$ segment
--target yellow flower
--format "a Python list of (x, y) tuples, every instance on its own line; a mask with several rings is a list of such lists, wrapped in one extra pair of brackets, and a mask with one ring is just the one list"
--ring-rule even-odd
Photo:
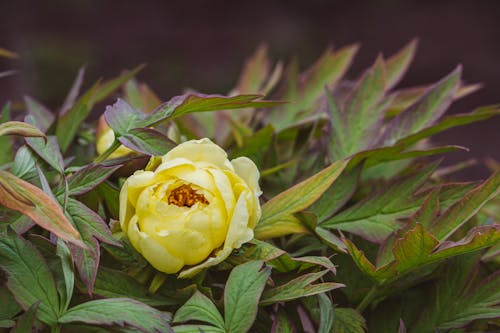
[[(98, 154), (102, 154), (111, 146), (115, 139), (115, 135), (113, 131), (107, 124), (103, 116), (99, 120), (97, 129), (96, 134), (97, 139), (96, 144), (96, 149)], [(122, 145), (120, 145), (114, 152), (107, 157), (107, 159), (119, 158), (130, 154), (135, 152), (134, 151)]]
[(259, 174), (257, 167), (250, 159), (241, 156), (229, 162), (226, 152), (207, 138), (182, 143), (161, 158), (161, 162), (154, 171), (138, 171), (128, 178), (120, 192), (120, 224), (122, 229), (128, 236), (133, 246), (158, 270), (167, 273), (177, 273), (185, 266), (189, 266), (180, 273), (179, 277), (189, 277), (208, 267), (218, 264), (227, 258), (232, 250), (253, 239), (253, 230), (261, 215), (259, 199), (261, 192), (258, 182)]

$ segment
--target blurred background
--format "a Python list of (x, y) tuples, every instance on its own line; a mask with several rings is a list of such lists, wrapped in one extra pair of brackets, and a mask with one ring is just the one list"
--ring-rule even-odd
[[(415, 61), (400, 86), (420, 85), (434, 82), (446, 75), (459, 63), (463, 64), (465, 83), (483, 83), (484, 87), (478, 92), (455, 103), (449, 113), (469, 112), (476, 107), (500, 102), (500, 1), (490, 0), (398, 0), (347, 1), (323, 0), (292, 1), (282, 0), (254, 1), (170, 1), (54, 0), (50, 1), (0, 0), (0, 46), (20, 54), (17, 60), (0, 59), (0, 70), (16, 69), (17, 75), (0, 79), (0, 103), (20, 100), (24, 94), (31, 95), (53, 109), (60, 106), (80, 66), (87, 65), (85, 88), (101, 77), (108, 78), (142, 63), (148, 64), (138, 77), (146, 82), (165, 100), (189, 87), (205, 93), (226, 93), (235, 85), (242, 65), (260, 43), (267, 42), (272, 60), (289, 60), (295, 55), (299, 57), (302, 68), (306, 68), (330, 45), (337, 47), (359, 42), (362, 47), (347, 77), (356, 78), (363, 69), (370, 66), (379, 52), (389, 56), (416, 36), (420, 42)], [(468, 147), (471, 151), (446, 155), (445, 165), (471, 158), (479, 159), (479, 164), (461, 173), (458, 177), (474, 179), (486, 177), (490, 172), (482, 163), (488, 156), (500, 161), (500, 116), (492, 120), (448, 131), (434, 139), (441, 144), (456, 144)]]

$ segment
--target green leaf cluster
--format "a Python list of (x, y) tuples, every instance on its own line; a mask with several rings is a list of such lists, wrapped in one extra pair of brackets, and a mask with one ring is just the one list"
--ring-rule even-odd
[[(335, 332), (485, 332), (499, 330), (500, 206), (500, 170), (498, 162), (488, 161), (492, 176), (482, 182), (456, 182), (453, 172), (471, 163), (467, 162), (444, 168), (435, 156), (465, 148), (456, 146), (434, 146), (431, 137), (448, 129), (492, 118), (500, 113), (499, 105), (484, 106), (469, 113), (444, 116), (452, 102), (478, 89), (478, 85), (465, 85), (460, 66), (434, 84), (398, 89), (398, 85), (415, 55), (417, 44), (414, 40), (391, 57), (378, 56), (373, 65), (357, 77), (346, 76), (360, 46), (329, 49), (303, 73), (297, 59), (272, 63), (264, 44), (246, 61), (235, 87), (226, 95), (204, 94), (192, 90), (163, 102), (150, 87), (136, 79), (143, 65), (109, 80), (98, 80), (84, 91), (85, 69), (81, 68), (60, 107), (52, 111), (32, 97), (5, 103), (0, 115), (0, 310), (0, 332)], [(185, 140), (207, 136), (225, 149), (230, 157), (248, 156), (261, 170), (262, 216), (254, 231), (255, 238), (232, 252), (227, 260), (186, 280), (156, 271), (133, 247), (119, 226), (119, 191), (124, 179), (138, 170), (154, 166), (160, 157)], [(96, 152), (96, 140), (111, 129), (115, 139), (101, 155)], [(129, 149), (130, 154), (110, 159), (122, 145)], [(14, 58), (16, 54), (0, 48), (0, 57)], [(98, 121), (88, 116), (101, 110)], [(22, 105), (22, 112), (13, 109), (11, 105)], [(110, 105), (100, 110), (102, 101)]]

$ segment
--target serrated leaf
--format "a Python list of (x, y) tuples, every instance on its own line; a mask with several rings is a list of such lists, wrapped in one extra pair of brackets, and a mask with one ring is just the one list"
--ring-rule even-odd
[(118, 326), (130, 328), (134, 328), (142, 332), (147, 333), (158, 332), (156, 333), (168, 332), (170, 328), (169, 324), (170, 316), (168, 313), (159, 311), (140, 302), (126, 298), (110, 298), (112, 299), (93, 300), (77, 305), (70, 309), (59, 318), (58, 323), (71, 323), (78, 322), (95, 325)]
[[(123, 165), (106, 166), (102, 165), (90, 164), (80, 169), (67, 178), (68, 190), (67, 195), (71, 196), (80, 195), (84, 194), (93, 189), (103, 182), (112, 174), (119, 168)], [(55, 191), (56, 195), (61, 195), (66, 190), (62, 186)]]
[(416, 39), (414, 39), (407, 45), (401, 50), (394, 55), (389, 58), (385, 63), (386, 83), (386, 89), (388, 90), (395, 86), (399, 82), (406, 72), (408, 68), (414, 57), (418, 43)]
[(482, 206), (490, 200), (496, 197), (500, 192), (500, 171), (498, 171), (482, 184), (469, 192), (459, 201), (453, 205), (438, 218), (432, 225), (430, 231), (441, 241), (446, 239), (458, 229), (462, 225), (479, 211)]
[(18, 135), (26, 137), (44, 137), (45, 139), (45, 134), (33, 125), (22, 122), (16, 121), (10, 121), (0, 124), (0, 136), (9, 135)]
[(332, 332), (339, 333), (364, 333), (366, 329), (366, 324), (365, 320), (361, 314), (354, 309), (350, 308), (334, 308), (334, 314)]
[(68, 241), (78, 246), (84, 246), (79, 233), (67, 219), (58, 203), (36, 186), (24, 181), (8, 172), (4, 171), (0, 171), (0, 204), (12, 209), (20, 212), (26, 215), (43, 228)]
[(96, 295), (108, 298), (115, 298), (128, 297), (144, 303), (151, 306), (161, 306), (174, 304), (176, 302), (165, 297), (163, 297), (157, 294), (153, 295), (149, 293), (148, 288), (141, 284), (136, 280), (127, 274), (121, 271), (111, 269), (101, 266), (98, 271), (95, 281), (93, 292)]
[(39, 302), (35, 303), (29, 307), (26, 312), (17, 319), (16, 324), (10, 332), (11, 333), (21, 333), (32, 332), (32, 329), (34, 325), (38, 308), (39, 304)]
[(176, 146), (177, 144), (160, 132), (149, 128), (135, 128), (137, 129), (132, 129), (118, 139), (123, 145), (137, 152), (153, 156), (162, 156)]
[(44, 259), (33, 245), (16, 234), (12, 230), (8, 230), (0, 239), (0, 267), (7, 273), (7, 286), (16, 298), (17, 302), (26, 310), (30, 308), (34, 303), (40, 302), (38, 310), (38, 318), (45, 323), (53, 326), (57, 321), (60, 309), (60, 305), (55, 283), (54, 279)]
[(464, 326), (473, 320), (492, 318), (498, 318), (500, 315), (500, 308), (497, 306), (500, 295), (500, 290), (498, 286), (500, 282), (500, 274), (492, 274), (481, 282), (474, 278), (474, 271), (477, 256), (466, 256), (457, 258), (450, 262), (444, 275), (437, 282), (433, 291), (429, 296), (430, 300), (418, 320), (407, 330), (411, 333), (425, 332), (435, 330), (447, 330)]
[(24, 102), (29, 115), (33, 117), (33, 124), (43, 132), (46, 132), (50, 127), (54, 121), (55, 117), (51, 111), (43, 105), (31, 97), (29, 96), (24, 96)]
[(459, 66), (449, 75), (432, 87), (417, 101), (414, 104), (391, 120), (387, 125), (380, 142), (383, 146), (392, 145), (402, 138), (406, 137), (434, 124), (443, 114), (451, 103), (459, 84), (461, 73), (461, 67)]
[(211, 324), (224, 330), (224, 320), (216, 307), (210, 299), (198, 291), (196, 291), (194, 295), (181, 307), (176, 312), (173, 319), (173, 323), (180, 323), (190, 321), (199, 321)]
[(437, 163), (423, 169), (419, 172), (399, 181), (390, 184), (380, 191), (369, 196), (361, 201), (320, 224), (321, 227), (329, 229), (336, 229), (353, 233), (361, 236), (371, 241), (380, 243), (384, 240), (394, 231), (401, 227), (401, 223), (396, 220), (399, 218), (406, 217), (416, 212), (425, 198), (421, 195), (415, 195), (415, 193), (424, 183), (437, 167)]
[(262, 216), (255, 229), (255, 237), (259, 239), (273, 238), (295, 232), (307, 232), (307, 230), (297, 218), (293, 214), (303, 210), (310, 206), (326, 191), (342, 172), (346, 166), (348, 161), (342, 160), (332, 164), (318, 173), (276, 196), (267, 202), (262, 207)]
[(237, 266), (232, 270), (227, 282), (224, 292), (224, 314), (226, 330), (232, 332), (246, 332), (251, 328), (256, 316), (260, 297), (271, 271), (270, 267), (263, 267), (263, 261), (253, 261)]

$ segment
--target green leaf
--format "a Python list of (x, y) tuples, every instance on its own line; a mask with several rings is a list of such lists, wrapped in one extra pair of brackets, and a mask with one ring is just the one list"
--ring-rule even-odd
[(32, 332), (32, 329), (35, 323), (35, 320), (39, 304), (39, 302), (37, 302), (30, 306), (28, 310), (22, 315), (18, 318), (15, 327), (9, 332), (12, 333), (21, 333)]
[(11, 172), (16, 176), (20, 178), (25, 180), (29, 180), (35, 177), (37, 173), (35, 166), (35, 157), (33, 152), (26, 146), (21, 146), (17, 151), (15, 157), (14, 162), (11, 168)]
[(386, 84), (386, 89), (388, 90), (395, 86), (399, 82), (406, 72), (408, 68), (414, 57), (418, 43), (416, 39), (414, 39), (400, 51), (388, 59), (385, 64)]
[(366, 329), (366, 323), (364, 317), (355, 310), (351, 308), (334, 308), (333, 328), (331, 332), (340, 333), (364, 333)]
[(331, 94), (327, 93), (330, 117), (331, 116), (331, 126), (332, 134), (330, 143), (331, 149), (332, 160), (336, 160), (347, 157), (358, 152), (373, 147), (380, 134), (380, 130), (385, 114), (385, 105), (388, 101), (382, 102), (385, 90), (384, 67), (383, 60), (379, 57), (371, 69), (366, 72), (356, 84), (351, 93), (346, 97), (346, 101), (341, 107), (337, 105)]
[(227, 282), (224, 292), (224, 314), (226, 330), (230, 332), (247, 332), (251, 327), (255, 319), (257, 312), (259, 300), (267, 280), (271, 272), (271, 268), (267, 267), (263, 267), (263, 261), (252, 261), (236, 267), (232, 270)]
[(223, 329), (220, 329), (220, 328), (207, 325), (181, 325), (173, 327), (172, 328), (175, 333), (223, 333), (227, 332)]
[(170, 314), (157, 310), (142, 303), (128, 298), (110, 298), (112, 299), (93, 300), (77, 305), (69, 310), (60, 317), (58, 322), (63, 324), (78, 322), (95, 325), (114, 326), (112, 325), (123, 326), (130, 328), (134, 328), (142, 332), (147, 333), (158, 332), (156, 333), (166, 332), (170, 330), (169, 322), (170, 318)]
[(18, 178), (10, 173), (5, 171), (0, 171), (0, 204), (12, 209), (20, 212), (26, 215), (43, 228), (68, 241), (78, 246), (84, 246), (79, 233), (67, 219), (58, 203), (54, 201), (51, 197), (35, 186)]
[(447, 330), (454, 328), (462, 327), (474, 320), (480, 319), (497, 318), (500, 316), (500, 309), (497, 305), (500, 297), (500, 290), (498, 286), (500, 283), (500, 274), (493, 274), (482, 281), (478, 281), (475, 277), (476, 260), (477, 256), (460, 257), (450, 262), (443, 277), (438, 280), (433, 291), (429, 296), (429, 300), (419, 319), (407, 330), (411, 333), (430, 332), (437, 330)]
[(435, 163), (410, 176), (398, 181), (393, 182), (380, 191), (376, 192), (354, 205), (342, 211), (335, 216), (319, 224), (323, 228), (347, 231), (361, 236), (371, 241), (380, 243), (385, 239), (394, 231), (400, 228), (402, 224), (396, 219), (409, 216), (416, 212), (425, 198), (420, 194), (415, 196), (415, 192), (421, 187), (436, 168), (437, 164)]
[(320, 312), (320, 322), (318, 330), (318, 333), (328, 333), (332, 332), (334, 317), (334, 310), (332, 302), (325, 292), (318, 295), (319, 308)]
[(61, 174), (65, 173), (64, 172), (64, 162), (57, 141), (56, 137), (52, 136), (48, 136), (46, 140), (39, 138), (25, 138), (26, 141), (29, 147), (39, 156), (53, 168)]
[(74, 283), (74, 272), (73, 263), (69, 249), (63, 241), (59, 237), (57, 241), (57, 245), (56, 254), (60, 257), (61, 261), (62, 270), (64, 279), (64, 294), (60, 295), (62, 307), (62, 312), (67, 310), (71, 301), (73, 295)]
[(40, 302), (38, 309), (38, 319), (49, 325), (53, 326), (57, 321), (60, 309), (60, 304), (54, 279), (44, 259), (33, 245), (22, 238), (9, 229), (6, 234), (3, 234), (0, 238), (0, 267), (7, 273), (7, 285), (19, 304), (26, 310), (30, 308), (34, 303)]
[(173, 319), (173, 323), (180, 323), (190, 321), (199, 321), (208, 323), (220, 328), (224, 330), (224, 320), (216, 307), (210, 299), (198, 291), (196, 291), (194, 295), (180, 308), (177, 311)]
[(161, 306), (175, 304), (176, 302), (165, 297), (155, 294), (153, 295), (149, 293), (148, 288), (141, 284), (136, 280), (124, 272), (107, 268), (101, 265), (97, 273), (94, 286), (93, 294), (108, 298), (113, 298), (128, 297), (152, 306)]
[(75, 225), (82, 235), (91, 235), (102, 241), (115, 246), (120, 246), (120, 244), (113, 236), (105, 221), (96, 213), (78, 200), (72, 198), (68, 198), (66, 207), (67, 211)]
[(479, 211), (482, 206), (490, 200), (496, 197), (500, 192), (500, 171), (498, 171), (482, 184), (469, 192), (459, 201), (453, 205), (438, 218), (433, 224), (430, 230), (440, 241), (445, 240), (457, 230), (461, 226)]
[(79, 98), (69, 110), (61, 113), (58, 120), (56, 130), (56, 135), (63, 152), (65, 152), (73, 140), (81, 124), (89, 114), (95, 104), (100, 102), (107, 98), (118, 89), (139, 72), (144, 66), (140, 65), (134, 69), (120, 76), (103, 83), (98, 82), (95, 84)]
[(461, 73), (461, 67), (459, 66), (449, 75), (432, 87), (414, 104), (391, 120), (387, 125), (380, 141), (385, 146), (394, 144), (400, 139), (415, 133), (434, 124), (443, 114), (451, 103), (459, 84)]
[(306, 274), (300, 276), (282, 285), (265, 291), (262, 296), (261, 305), (268, 305), (280, 302), (284, 302), (300, 298), (319, 294), (338, 288), (345, 286), (342, 284), (330, 282), (319, 283), (314, 285), (312, 283), (320, 278), (330, 270), (324, 270), (319, 272)]
[[(67, 178), (68, 190), (67, 195), (72, 196), (81, 195), (86, 193), (96, 187), (104, 181), (112, 174), (123, 165), (106, 166), (102, 165), (90, 164), (80, 169)], [(55, 191), (56, 195), (60, 195), (64, 193), (65, 188), (61, 186)]]
[(52, 112), (43, 105), (32, 98), (28, 96), (24, 96), (24, 100), (29, 116), (33, 117), (33, 121), (32, 125), (34, 125), (38, 128), (43, 132), (46, 132), (50, 127), (54, 121), (55, 118)]
[(312, 205), (331, 185), (339, 176), (347, 165), (347, 161), (341, 160), (332, 164), (318, 173), (274, 197), (262, 206), (262, 216), (254, 231), (256, 238), (261, 239), (276, 237), (295, 232), (307, 232), (307, 230), (297, 218), (293, 214), (301, 211)]
[(9, 135), (18, 135), (26, 137), (44, 137), (45, 139), (45, 134), (36, 127), (30, 124), (24, 122), (14, 121), (8, 121), (0, 124), (0, 136)]
[(320, 223), (330, 217), (345, 205), (354, 193), (357, 187), (358, 179), (361, 173), (362, 167), (359, 165), (352, 170), (342, 173), (325, 192), (309, 209), (316, 214)]
[(153, 129), (145, 128), (135, 128), (137, 129), (132, 129), (118, 139), (123, 145), (137, 152), (153, 156), (162, 156), (176, 146), (177, 144), (160, 132)]
[(468, 114), (460, 114), (443, 118), (441, 121), (434, 125), (418, 131), (411, 135), (406, 135), (395, 144), (399, 146), (409, 146), (423, 139), (454, 127), (466, 125), (474, 122), (486, 120), (495, 116), (500, 115), (500, 109), (499, 105), (493, 105), (480, 108)]

